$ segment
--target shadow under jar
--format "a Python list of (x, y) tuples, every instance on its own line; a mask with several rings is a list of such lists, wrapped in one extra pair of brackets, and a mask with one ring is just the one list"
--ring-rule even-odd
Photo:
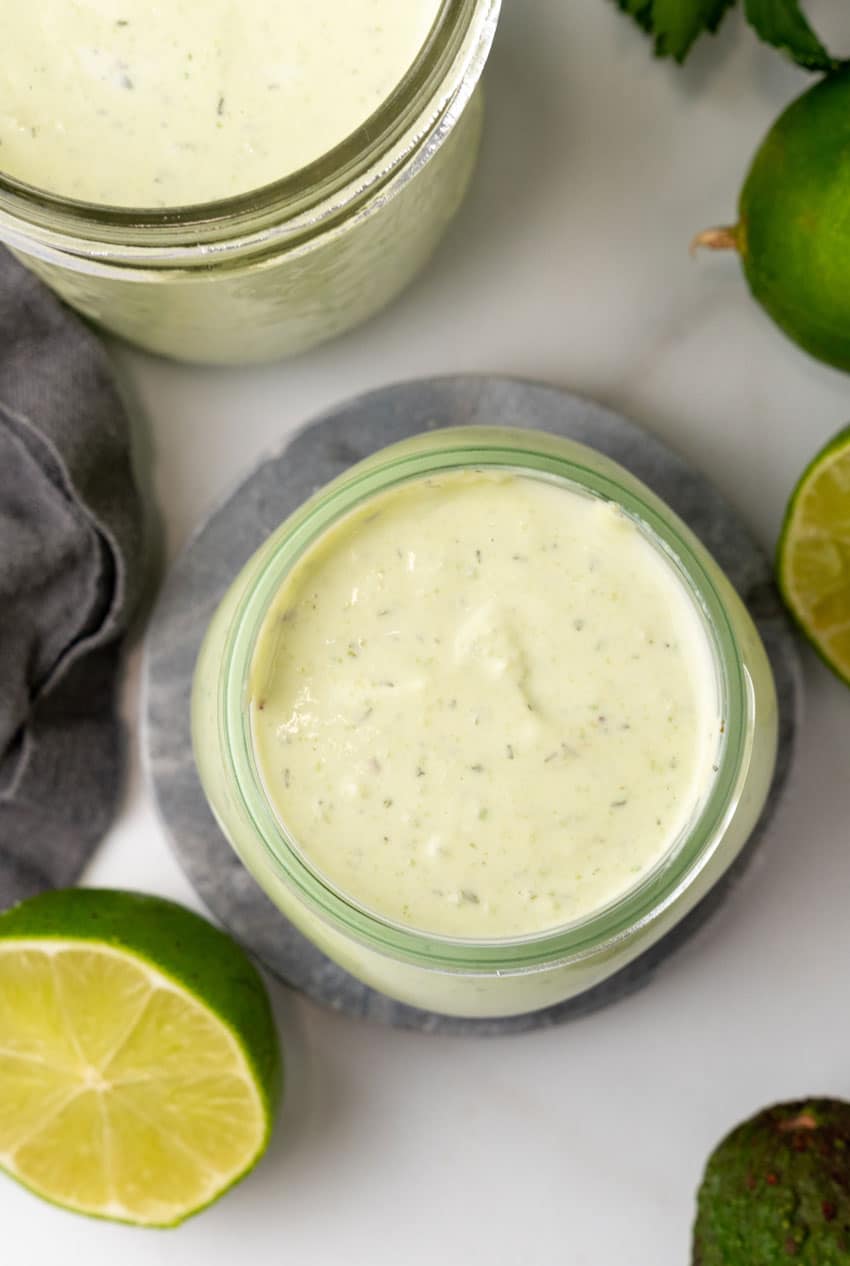
[[(217, 82), (233, 33), (214, 42), (200, 98), (209, 117), (210, 160), (193, 159), (191, 142), (176, 142), (181, 112), (168, 102), (177, 79), (192, 85), (191, 11), (194, 0), (177, 0), (169, 11), (188, 70), (173, 71), (154, 139), (145, 132), (145, 116), (129, 113), (123, 157), (113, 121), (98, 147), (99, 118), (107, 129), (105, 107), (93, 111), (82, 138), (47, 137), (29, 117), (28, 91), (10, 137), (18, 146), (55, 144), (55, 156), (36, 164), (11, 162), (12, 149), (0, 133), (0, 240), (65, 300), (99, 325), (152, 352), (201, 363), (249, 363), (295, 354), (359, 324), (394, 298), (425, 264), (464, 198), (478, 153), (483, 114), (479, 81), (495, 31), (501, 0), (421, 0), (426, 38), (398, 68), (399, 82), (366, 85), (381, 102), (370, 113), (353, 97), (357, 126), (349, 133), (329, 128), (316, 93), (338, 94), (334, 66), (360, 73), (342, 37), (333, 63), (323, 64), (324, 83), (306, 84), (318, 129), (324, 129), (333, 147), (295, 169), (274, 170), (274, 132), (265, 131), (271, 165), (255, 162), (240, 173), (240, 152), (257, 151), (250, 118)], [(100, 47), (76, 47), (77, 30), (67, 31), (74, 58), (72, 79), (60, 86), (85, 94), (89, 78), (106, 102), (139, 99), (152, 58), (142, 59), (141, 81), (120, 51), (134, 26), (122, 13), (139, 9), (138, 1), (116, 8), (107, 58)], [(194, 197), (192, 178), (173, 185), (174, 206), (165, 180), (161, 197), (130, 207), (123, 192), (111, 193), (110, 173), (160, 153), (178, 162), (194, 160), (203, 201)], [(228, 128), (240, 128), (250, 138), (225, 156), (230, 164), (220, 189), (208, 175), (224, 169), (217, 147), (225, 143)], [(339, 11), (360, 39), (370, 34), (365, 8), (358, 28), (357, 6)], [(397, 36), (408, 10), (389, 7), (386, 26)], [(41, 17), (18, 12), (37, 48)], [(280, 127), (304, 128), (296, 97), (291, 116), (284, 111)], [(323, 0), (314, 23), (332, 23), (335, 5)], [(288, 5), (303, 24), (316, 7)], [(273, 71), (286, 87), (294, 69), (288, 65)], [(242, 183), (255, 171), (265, 183), (253, 190)], [(87, 173), (104, 172), (103, 194)], [(58, 110), (46, 110), (45, 119), (63, 118)], [(287, 5), (280, 5), (280, 24), (286, 24)], [(273, 110), (273, 94), (268, 93), (264, 109)]]
[(316, 494), (272, 535), (235, 580), (212, 620), (197, 662), (193, 695), (193, 737), (200, 778), (220, 826), (247, 868), (292, 923), (350, 973), (393, 998), (436, 1012), (471, 1017), (505, 1016), (544, 1008), (598, 985), (671, 929), (708, 892), (740, 852), (765, 802), (775, 761), (777, 722), (775, 690), (765, 651), (740, 598), (699, 541), (665, 504), (620, 466), (580, 444), (532, 431), (462, 428), (434, 431), (379, 452)]

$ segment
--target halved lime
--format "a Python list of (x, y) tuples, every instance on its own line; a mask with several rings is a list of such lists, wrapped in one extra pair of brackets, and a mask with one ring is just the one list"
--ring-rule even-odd
[(211, 1203), (252, 1168), (266, 1148), (280, 1083), (280, 1051), (267, 995), (257, 971), (237, 944), (202, 918), (171, 902), (130, 893), (75, 889), (42, 894), (0, 916), (0, 1166), (35, 1193), (65, 1208), (89, 1215), (150, 1226), (172, 1226)]
[(802, 475), (789, 503), (779, 541), (777, 561), (778, 581), (784, 599), (806, 636), (828, 665), (850, 685), (850, 430), (849, 426), (835, 436), (816, 456)]

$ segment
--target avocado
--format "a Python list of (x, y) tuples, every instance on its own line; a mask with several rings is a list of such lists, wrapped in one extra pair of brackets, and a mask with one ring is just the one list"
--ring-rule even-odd
[(780, 1104), (766, 1109), (734, 1129), (719, 1145), (708, 1160), (699, 1193), (693, 1237), (692, 1266), (850, 1266), (850, 1102), (821, 1098)]

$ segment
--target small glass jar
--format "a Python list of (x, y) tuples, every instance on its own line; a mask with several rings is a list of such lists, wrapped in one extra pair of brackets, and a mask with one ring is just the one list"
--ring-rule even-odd
[[(627, 964), (681, 920), (712, 887), (741, 851), (765, 802), (775, 762), (778, 711), (772, 675), (758, 634), (738, 595), (700, 542), (661, 500), (619, 465), (580, 444), (540, 432), (502, 429), (461, 428), (432, 431), (378, 452), (324, 488), (281, 525), (242, 570), (214, 616), (197, 662), (193, 698), (193, 733), (196, 759), (204, 789), (221, 827), (247, 868), (291, 922), (336, 962), (367, 984), (397, 999), (439, 1013), (475, 1017), (506, 1016), (546, 1007), (587, 990)], [(501, 469), (556, 481), (620, 505), (676, 569), (701, 618), (712, 649), (723, 729), (713, 779), (685, 832), (646, 877), (617, 900), (576, 923), (524, 937), (482, 941), (423, 934), (369, 912), (310, 869), (308, 840), (300, 852), (288, 837), (264, 791), (254, 753), (249, 711), (249, 674), (259, 633), (269, 608), (293, 565), (334, 522), (370, 497), (415, 478), (461, 469)]]
[(152, 352), (199, 363), (245, 363), (273, 359), (301, 351), (363, 322), (397, 295), (426, 262), (459, 206), (471, 178), (481, 135), (482, 99), (477, 88), (496, 27), (501, 0), (445, 0), (432, 33), (407, 75), (374, 115), (341, 145), (288, 178), (249, 194), (215, 202), (159, 211), (114, 208), (63, 199), (0, 175), (0, 240), (64, 299), (96, 323)]

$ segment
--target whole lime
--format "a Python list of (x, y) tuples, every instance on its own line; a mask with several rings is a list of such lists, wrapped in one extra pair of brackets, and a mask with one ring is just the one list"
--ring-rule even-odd
[(850, 372), (850, 70), (848, 66), (829, 75), (795, 100), (773, 125), (756, 153), (740, 195), (738, 224), (728, 228), (708, 230), (695, 238), (694, 245), (715, 249), (734, 248), (739, 251), (747, 280), (754, 297), (787, 334), (816, 358)]

